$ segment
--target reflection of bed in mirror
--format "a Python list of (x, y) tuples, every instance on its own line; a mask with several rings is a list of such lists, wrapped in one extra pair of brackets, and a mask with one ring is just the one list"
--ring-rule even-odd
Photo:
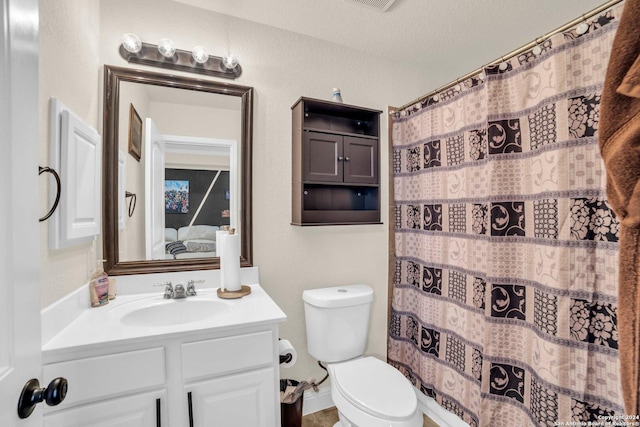
[(199, 258), (216, 257), (216, 232), (221, 227), (206, 225), (182, 226), (178, 229), (172, 228), (165, 228), (165, 235), (166, 259), (180, 259)]

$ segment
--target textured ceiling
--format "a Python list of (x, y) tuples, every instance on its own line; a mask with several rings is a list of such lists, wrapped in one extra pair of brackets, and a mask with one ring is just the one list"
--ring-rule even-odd
[(174, 0), (179, 2), (321, 39), (373, 54), (387, 57), (409, 66), (416, 65), (443, 84), (465, 74), (526, 44), (604, 3), (600, 0), (398, 0), (384, 13), (342, 0)]

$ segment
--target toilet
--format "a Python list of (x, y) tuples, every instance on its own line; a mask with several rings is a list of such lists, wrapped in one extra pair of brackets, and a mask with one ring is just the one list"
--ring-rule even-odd
[(327, 368), (331, 381), (331, 396), (339, 414), (339, 421), (333, 427), (421, 427), (423, 423), (422, 413), (418, 408), (417, 399), (413, 386), (399, 371), (376, 357), (363, 357), (368, 335), (370, 310), (373, 299), (373, 288), (361, 284), (307, 290), (303, 292), (308, 349), (309, 354), (318, 360), (327, 364)]

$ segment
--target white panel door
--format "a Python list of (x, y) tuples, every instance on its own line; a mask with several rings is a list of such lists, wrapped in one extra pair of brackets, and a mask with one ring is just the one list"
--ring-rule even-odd
[[(59, 172), (61, 184), (59, 207), (49, 221), (49, 249), (61, 249), (93, 240), (100, 233), (101, 193), (101, 168), (102, 152), (101, 138), (97, 131), (87, 124), (60, 101), (54, 97), (50, 99), (49, 134), (49, 166)], [(50, 186), (49, 197), (52, 202), (56, 197), (56, 186)]]
[(145, 243), (146, 260), (165, 259), (165, 243), (164, 239), (165, 219), (164, 192), (165, 162), (165, 144), (164, 139), (158, 128), (150, 118), (145, 118), (145, 141), (143, 154), (145, 161)]
[(126, 215), (128, 215), (128, 208), (127, 210), (125, 183), (126, 185), (126, 155), (121, 149), (118, 152), (118, 227), (120, 231), (126, 228)]
[(193, 418), (189, 424), (198, 427), (223, 426), (228, 427), (275, 427), (278, 422), (276, 418), (276, 409), (273, 404), (276, 400), (274, 384), (277, 379), (273, 367), (239, 374), (227, 376), (197, 383), (186, 387), (186, 392), (191, 394), (191, 413)]
[(101, 170), (102, 150), (101, 139), (98, 133), (74, 114), (66, 110), (61, 113), (61, 178), (63, 182), (63, 190), (61, 196), (61, 240), (66, 241), (77, 241), (81, 239), (91, 239), (100, 233), (100, 217), (102, 193), (101, 180)]
[[(42, 408), (37, 408), (29, 418), (19, 419), (17, 412), (17, 403), (23, 387), (28, 380), (35, 378), (46, 385), (50, 379), (41, 378), (41, 351), (39, 273), (39, 251), (38, 198), (39, 184), (44, 185), (46, 173), (42, 175), (42, 183), (38, 178), (37, 170), (38, 148), (38, 0), (0, 0), (0, 20), (4, 26), (0, 36), (0, 128), (3, 136), (0, 140), (0, 175), (4, 204), (0, 214), (0, 426), (42, 427)], [(50, 207), (41, 207), (43, 215)]]

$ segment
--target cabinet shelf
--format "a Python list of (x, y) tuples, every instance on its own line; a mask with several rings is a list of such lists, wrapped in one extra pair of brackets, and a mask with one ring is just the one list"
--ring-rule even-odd
[(320, 185), (324, 186), (345, 187), (354, 187), (354, 185), (358, 187), (366, 187), (379, 188), (379, 184), (375, 183), (358, 183), (358, 184), (339, 182), (333, 182), (311, 181), (302, 181), (302, 185)]
[(292, 165), (292, 225), (303, 225), (375, 224), (380, 222), (379, 165), (379, 118), (381, 111), (302, 97), (292, 107), (293, 118), (292, 145), (293, 160)]
[(311, 211), (302, 211), (301, 220), (297, 222), (295, 220), (291, 222), (292, 225), (305, 226), (345, 225), (374, 224), (381, 224), (379, 217), (379, 212), (375, 211), (349, 210), (315, 210)]
[(366, 139), (379, 140), (378, 136), (367, 135), (365, 134), (342, 131), (328, 130), (325, 128), (303, 127), (303, 131), (308, 132), (331, 133), (329, 134), (348, 136), (353, 136), (362, 138)]

